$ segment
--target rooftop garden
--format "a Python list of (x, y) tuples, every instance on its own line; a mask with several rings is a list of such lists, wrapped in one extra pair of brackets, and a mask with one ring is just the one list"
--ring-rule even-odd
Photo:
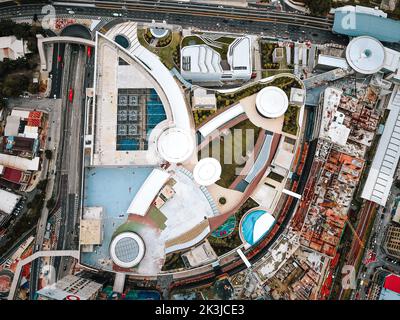
[(289, 105), (289, 106), (284, 116), (284, 121), (282, 129), (283, 132), (293, 135), (297, 135), (298, 127), (298, 120), (300, 109), (298, 106), (294, 105)]
[(150, 28), (146, 28), (143, 33), (143, 37), (149, 45), (151, 45), (155, 47), (164, 47), (170, 44), (172, 40), (173, 36), (172, 32), (170, 31), (163, 37), (162, 38), (158, 38), (154, 37), (150, 30)]
[(140, 44), (158, 56), (163, 64), (169, 69), (171, 69), (175, 67), (179, 69), (180, 63), (180, 52), (181, 32), (169, 32), (171, 39), (168, 38), (168, 34), (161, 42), (164, 46), (157, 47), (149, 44), (146, 38), (148, 39), (148, 35), (149, 29), (137, 29), (137, 36)]
[(167, 254), (164, 265), (163, 264), (162, 271), (169, 271), (178, 269), (185, 268), (185, 265), (180, 253), (178, 252), (173, 253)]
[(263, 41), (260, 41), (260, 46), (261, 58), (262, 68), (265, 69), (276, 69), (280, 68), (278, 63), (273, 63), (273, 53), (276, 48), (278, 48), (278, 44), (276, 43), (267, 42)]
[(207, 238), (210, 244), (213, 248), (217, 255), (220, 256), (236, 248), (242, 244), (239, 234), (239, 227), (240, 221), (244, 214), (249, 210), (260, 205), (252, 199), (248, 198), (235, 214), (236, 222), (235, 227), (232, 233), (231, 233), (225, 237), (216, 237), (211, 235)]
[(226, 36), (215, 39), (210, 39), (205, 35), (202, 37), (196, 35), (192, 35), (183, 38), (181, 46), (183, 48), (187, 46), (194, 45), (200, 45), (205, 44), (219, 53), (221, 57), (221, 60), (226, 60), (227, 58), (227, 54), (229, 46), (235, 39), (236, 38), (231, 37), (226, 37)]
[(212, 115), (217, 111), (215, 110), (192, 110), (196, 128), (198, 127), (204, 122)]
[[(231, 139), (229, 139), (224, 135), (219, 136), (219, 141), (220, 145), (219, 154), (221, 164), (222, 168), (221, 177), (216, 183), (220, 186), (225, 188), (229, 188), (236, 178), (247, 160), (247, 154), (251, 153), (258, 138), (261, 129), (253, 124), (249, 119), (247, 119), (230, 128)], [(203, 149), (199, 151), (199, 159), (202, 155), (203, 157), (212, 156), (213, 146), (213, 140), (204, 148), (208, 148), (208, 154)], [(231, 161), (225, 161), (225, 150), (232, 150), (232, 159), (228, 159)], [(254, 135), (254, 140), (252, 145), (247, 145), (247, 139), (249, 139), (248, 135)], [(240, 130), (241, 134), (241, 139), (235, 139), (234, 130)], [(230, 148), (225, 146), (225, 143), (230, 143), (232, 144)], [(239, 153), (243, 157), (239, 157), (234, 155)], [(231, 163), (224, 163), (229, 162)]]
[(187, 36), (182, 39), (182, 42), (181, 47), (183, 48), (187, 46), (195, 45), (199, 45), (204, 44), (206, 43), (199, 37), (194, 35), (192, 36)]
[[(287, 64), (286, 54), (286, 50), (293, 50), (289, 47), (279, 47), (277, 43), (273, 42), (268, 42), (262, 39), (260, 42), (261, 62), (263, 71), (262, 72), (262, 77), (264, 78), (276, 75), (280, 73), (292, 73), (293, 67)], [(283, 51), (283, 57), (281, 61), (276, 63), (273, 62), (273, 53), (276, 48), (281, 48)], [(293, 57), (293, 52), (292, 55)]]
[(289, 97), (291, 87), (292, 88), (301, 88), (301, 84), (293, 77), (285, 76), (277, 76), (275, 79), (269, 82), (257, 82), (249, 86), (243, 88), (234, 92), (226, 93), (216, 92), (217, 105), (217, 109), (224, 108), (234, 104), (241, 100), (258, 92), (262, 89), (269, 86), (276, 86), (280, 88), (285, 91)]

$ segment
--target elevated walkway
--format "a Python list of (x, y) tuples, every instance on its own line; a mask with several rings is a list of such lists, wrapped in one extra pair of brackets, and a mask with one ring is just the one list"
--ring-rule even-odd
[(19, 283), (20, 276), (22, 268), (27, 264), (38, 258), (47, 257), (55, 257), (70, 256), (78, 260), (79, 258), (79, 251), (77, 250), (66, 250), (62, 251), (56, 250), (51, 250), (47, 251), (39, 251), (26, 258), (18, 263), (11, 286), (9, 294), (7, 299), (9, 300), (13, 300), (14, 298), (18, 283)]

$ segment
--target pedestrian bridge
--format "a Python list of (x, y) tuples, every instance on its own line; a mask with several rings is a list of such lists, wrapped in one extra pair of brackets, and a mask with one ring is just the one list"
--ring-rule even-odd
[(8, 296), (8, 300), (13, 300), (14, 298), (16, 289), (19, 282), (22, 268), (27, 264), (38, 258), (47, 257), (58, 257), (69, 256), (79, 260), (79, 250), (50, 250), (48, 251), (39, 251), (24, 259), (19, 261), (15, 272)]

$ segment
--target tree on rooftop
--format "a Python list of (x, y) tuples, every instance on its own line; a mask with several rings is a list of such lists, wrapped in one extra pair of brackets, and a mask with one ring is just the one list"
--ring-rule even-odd
[(322, 16), (328, 14), (332, 6), (332, 0), (306, 0), (305, 2), (308, 7), (309, 8), (312, 15)]

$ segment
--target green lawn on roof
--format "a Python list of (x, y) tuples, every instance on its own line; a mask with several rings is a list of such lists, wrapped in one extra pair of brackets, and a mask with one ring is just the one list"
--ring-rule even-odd
[(148, 44), (148, 42), (144, 39), (144, 35), (145, 29), (137, 29), (137, 36), (140, 44), (158, 56), (163, 63), (168, 69), (172, 69), (174, 67), (180, 67), (176, 63), (178, 59), (179, 55), (180, 47), (181, 36), (180, 32), (172, 32), (172, 40), (167, 46), (163, 47), (154, 47)]
[[(251, 121), (247, 119), (232, 127), (231, 129), (232, 139), (226, 139), (226, 137), (222, 136), (219, 137), (220, 143), (220, 159), (216, 159), (221, 162), (222, 170), (221, 175), (221, 179), (216, 182), (220, 186), (227, 188), (231, 185), (238, 175), (237, 176), (237, 172), (246, 164), (236, 160), (234, 154), (240, 154), (244, 157), (252, 151), (257, 140), (260, 132), (260, 128), (254, 125)], [(225, 145), (226, 141), (231, 141), (232, 145), (232, 158), (234, 158), (227, 161), (232, 163), (224, 163), (225, 153), (224, 155)], [(208, 155), (204, 150), (199, 152), (199, 157), (203, 157), (212, 156), (212, 149), (213, 144), (212, 142), (204, 148), (208, 148)], [(254, 144), (247, 146), (246, 145), (247, 134), (254, 135)], [(241, 130), (241, 139), (235, 139), (234, 133), (234, 129)]]

